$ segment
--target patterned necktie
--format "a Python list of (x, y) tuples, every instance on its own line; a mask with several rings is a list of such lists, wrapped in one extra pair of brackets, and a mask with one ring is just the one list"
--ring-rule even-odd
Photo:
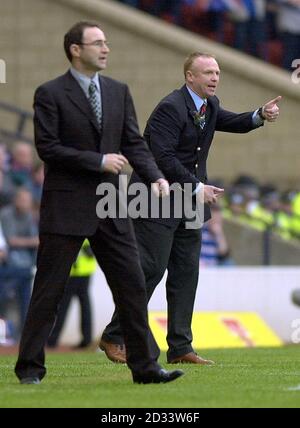
[(199, 112), (200, 116), (200, 125), (201, 129), (203, 129), (205, 125), (205, 116), (207, 108), (207, 101), (205, 98), (204, 101), (201, 107)]
[(100, 129), (101, 128), (102, 116), (101, 107), (99, 99), (99, 95), (97, 93), (97, 87), (94, 81), (91, 81), (90, 85), (89, 86), (89, 101), (91, 105), (93, 111), (95, 115), (95, 116)]

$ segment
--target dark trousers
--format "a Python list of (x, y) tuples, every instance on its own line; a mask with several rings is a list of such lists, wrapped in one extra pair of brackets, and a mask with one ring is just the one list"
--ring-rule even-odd
[[(99, 226), (94, 235), (88, 238), (92, 249), (97, 260), (105, 275), (113, 296), (115, 304), (119, 312), (120, 322), (127, 350), (127, 364), (134, 374), (140, 375), (157, 370), (159, 367), (156, 361), (159, 354), (158, 347), (155, 354), (151, 353), (149, 343), (150, 330), (148, 325), (147, 310), (147, 300), (144, 277), (140, 262), (132, 224), (128, 223), (127, 233), (119, 233), (111, 219), (99, 220)], [(62, 297), (72, 265), (76, 259), (85, 237), (48, 234), (40, 236), (40, 243), (37, 260), (37, 269), (31, 301), (20, 344), (19, 355), (15, 370), (16, 374), (20, 378), (36, 376), (41, 379), (46, 375), (44, 347), (54, 323), (59, 303)]]
[(71, 276), (68, 281), (61, 302), (60, 301), (57, 317), (55, 323), (48, 340), (48, 346), (56, 346), (65, 321), (66, 315), (73, 297), (78, 297), (80, 306), (81, 321), (80, 326), (81, 327), (82, 339), (79, 345), (87, 346), (91, 343), (92, 330), (91, 311), (91, 307), (88, 290), (90, 280), (90, 276), (75, 277)]
[[(167, 356), (168, 361), (193, 351), (191, 324), (199, 271), (199, 260), (201, 245), (201, 230), (191, 230), (185, 229), (183, 220), (176, 226), (170, 227), (146, 220), (135, 220), (134, 225), (142, 266), (145, 275), (148, 299), (150, 299), (156, 287), (161, 280), (166, 269), (168, 269), (166, 288), (168, 308), (168, 329), (167, 340), (169, 348)], [(103, 339), (111, 343), (124, 343), (118, 317), (118, 311), (116, 310), (110, 323), (103, 332)]]

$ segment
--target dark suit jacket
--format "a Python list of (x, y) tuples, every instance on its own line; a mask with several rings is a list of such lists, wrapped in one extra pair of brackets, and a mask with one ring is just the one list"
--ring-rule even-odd
[[(80, 86), (69, 71), (66, 74), (44, 84), (37, 89), (34, 100), (34, 111), (35, 142), (39, 156), (46, 164), (46, 172), (41, 205), (40, 232), (70, 235), (82, 235), (89, 236), (95, 233), (99, 220), (96, 214), (96, 205), (99, 198), (96, 194), (96, 188), (102, 182), (118, 184), (118, 175), (100, 172), (103, 153), (123, 153), (138, 173), (147, 183), (155, 181), (164, 175), (159, 170), (144, 140), (139, 133), (133, 102), (127, 86), (107, 77), (100, 76), (103, 115), (102, 120), (102, 130), (100, 131), (88, 100)], [(121, 231), (126, 231), (128, 227), (128, 220), (115, 220), (116, 227)]]
[[(252, 118), (253, 112), (238, 114), (222, 109), (219, 105), (219, 99), (215, 96), (208, 98), (205, 128), (202, 130), (194, 124), (195, 105), (185, 85), (180, 90), (176, 90), (164, 98), (157, 106), (148, 120), (144, 135), (159, 167), (170, 184), (177, 183), (183, 187), (185, 183), (191, 183), (193, 191), (200, 182), (207, 183), (207, 172), (206, 163), (215, 131), (238, 133), (245, 133), (254, 129)], [(153, 221), (170, 225), (175, 224), (171, 208), (171, 219), (153, 219)], [(142, 181), (137, 172), (132, 175), (132, 182)], [(205, 210), (205, 219), (210, 218), (210, 211), (206, 205)]]

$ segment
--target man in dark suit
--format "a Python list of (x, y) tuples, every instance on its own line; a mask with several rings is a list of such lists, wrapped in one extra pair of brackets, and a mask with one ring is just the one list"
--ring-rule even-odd
[(64, 43), (66, 54), (72, 65), (67, 73), (39, 87), (35, 93), (34, 106), (35, 141), (38, 153), (47, 166), (41, 204), (40, 229), (40, 243), (37, 261), (37, 269), (31, 302), (21, 340), (19, 355), (15, 371), (22, 384), (39, 383), (46, 373), (44, 347), (50, 333), (71, 267), (86, 237), (89, 241), (95, 256), (106, 277), (118, 309), (127, 351), (127, 363), (132, 372), (134, 383), (156, 383), (172, 381), (184, 373), (179, 370), (170, 372), (162, 369), (157, 362), (159, 350), (151, 353), (148, 342), (150, 333), (147, 317), (147, 302), (145, 280), (141, 267), (132, 225), (129, 219), (99, 218), (96, 213), (97, 198), (96, 190), (99, 183), (110, 183), (117, 186), (119, 173), (128, 160), (147, 183), (153, 182), (157, 194), (168, 193), (168, 183), (157, 166), (145, 142), (139, 133), (133, 102), (127, 86), (109, 78), (98, 75), (98, 71), (105, 69), (109, 50), (105, 36), (98, 24), (91, 22), (79, 22), (73, 26), (65, 36)]
[[(195, 52), (187, 58), (184, 66), (185, 84), (180, 90), (175, 90), (158, 104), (148, 121), (145, 132), (146, 139), (158, 165), (171, 184), (177, 183), (185, 193), (190, 192), (186, 184), (190, 185), (194, 206), (197, 200), (206, 202), (203, 216), (205, 221), (210, 218), (209, 205), (216, 202), (218, 197), (222, 195), (223, 190), (207, 184), (206, 162), (215, 131), (246, 133), (262, 125), (265, 120), (272, 122), (277, 119), (279, 112), (277, 104), (281, 97), (276, 98), (255, 111), (239, 114), (226, 111), (219, 106), (219, 101), (215, 94), (219, 82), (220, 70), (217, 62), (213, 56)], [(175, 206), (169, 218), (135, 219), (134, 224), (143, 270), (145, 275), (149, 299), (168, 268), (168, 275), (166, 285), (168, 308), (168, 329), (167, 340), (169, 348), (167, 358), (169, 363), (179, 363), (212, 364), (213, 362), (202, 358), (195, 353), (192, 347), (192, 336), (191, 325), (194, 301), (198, 281), (199, 261), (201, 245), (201, 228), (187, 227), (186, 217), (174, 218)], [(105, 350), (111, 360), (123, 363), (127, 357), (116, 311), (112, 320), (106, 328), (102, 336), (100, 347)], [(133, 174), (132, 182), (142, 181), (137, 172)], [(109, 354), (113, 344), (119, 349), (119, 353)]]

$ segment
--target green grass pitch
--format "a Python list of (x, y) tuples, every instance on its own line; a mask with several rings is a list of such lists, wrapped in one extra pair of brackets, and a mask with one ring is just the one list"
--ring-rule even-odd
[[(0, 356), (0, 408), (52, 408), (56, 407), (75, 408), (204, 408), (233, 407), (300, 407), (300, 346), (288, 346), (280, 348), (235, 349), (202, 351), (201, 355), (216, 360), (215, 366), (180, 365), (186, 375), (175, 381), (168, 384), (148, 385), (138, 385), (132, 383), (130, 372), (125, 365), (116, 365), (108, 361), (102, 353), (83, 352), (47, 355), (47, 364), (48, 374), (40, 385), (19, 385), (13, 371), (16, 356)], [(177, 366), (165, 364), (165, 354), (161, 356), (161, 364), (168, 369), (180, 368)]]

